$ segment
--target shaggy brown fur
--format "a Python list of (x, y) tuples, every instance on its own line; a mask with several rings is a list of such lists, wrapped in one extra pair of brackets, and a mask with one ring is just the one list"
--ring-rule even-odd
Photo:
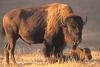
[(91, 60), (92, 58), (91, 52), (89, 48), (85, 48), (83, 49), (78, 47), (74, 50), (69, 51), (65, 54), (67, 58), (67, 60), (74, 60), (78, 61)]
[[(2, 27), (5, 32), (7, 40), (7, 43), (5, 49), (6, 64), (7, 62), (9, 65), (9, 53), (11, 56), (11, 58), (14, 64), (16, 64), (15, 57), (14, 58), (14, 53), (16, 41), (20, 38), (25, 42), (30, 45), (30, 44), (39, 43), (44, 43), (45, 47), (44, 48), (44, 56), (49, 58), (50, 56), (50, 55), (54, 54), (55, 57), (61, 57), (63, 54), (64, 45), (68, 43), (72, 44), (72, 47), (78, 45), (81, 41), (82, 31), (83, 25), (83, 21), (81, 17), (74, 14), (72, 10), (68, 5), (64, 4), (57, 3), (53, 3), (53, 4), (46, 5), (41, 7), (37, 7), (24, 9), (14, 9), (6, 13), (3, 18), (3, 27)], [(73, 25), (74, 27), (74, 28), (72, 27)]]
[[(53, 35), (58, 32), (59, 28), (59, 24), (64, 21), (65, 21), (65, 19), (69, 16), (74, 15), (72, 10), (68, 5), (55, 3), (54, 4), (50, 4), (48, 8), (46, 9), (48, 14), (47, 17), (47, 22), (48, 22), (46, 30), (46, 34), (45, 38), (52, 37), (49, 39), (52, 39)], [(56, 33), (53, 33), (54, 32)]]

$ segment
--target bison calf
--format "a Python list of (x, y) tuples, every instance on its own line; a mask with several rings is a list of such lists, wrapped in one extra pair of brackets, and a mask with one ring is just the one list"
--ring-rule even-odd
[(91, 52), (89, 48), (84, 48), (84, 49), (78, 47), (74, 50), (71, 50), (66, 53), (66, 60), (71, 60), (80, 61), (91, 60), (92, 58)]

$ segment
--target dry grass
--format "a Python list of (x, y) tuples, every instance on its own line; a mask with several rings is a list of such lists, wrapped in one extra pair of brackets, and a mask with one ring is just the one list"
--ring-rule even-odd
[[(16, 57), (16, 61), (17, 61), (19, 67), (100, 67), (100, 51), (92, 51), (92, 53), (93, 59), (91, 61), (87, 62), (78, 62), (72, 61), (74, 62), (70, 61), (62, 63), (57, 62), (57, 63), (52, 64), (45, 62), (43, 55), (39, 52), (37, 52), (32, 54), (28, 54), (20, 55), (22, 54), (14, 56)], [(2, 60), (4, 60), (2, 55), (1, 57), (0, 55), (0, 67), (4, 67), (4, 61)], [(13, 67), (12, 64), (13, 63), (10, 63), (10, 67)]]

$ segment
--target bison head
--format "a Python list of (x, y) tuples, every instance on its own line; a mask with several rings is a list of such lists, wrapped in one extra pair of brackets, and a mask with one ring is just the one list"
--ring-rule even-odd
[(72, 48), (76, 48), (79, 43), (81, 42), (82, 38), (82, 31), (84, 24), (86, 21), (87, 23), (87, 16), (86, 19), (84, 23), (83, 19), (79, 16), (68, 16), (70, 17), (66, 18), (65, 22), (62, 22), (62, 26), (64, 35), (65, 42), (71, 44), (72, 44)]
[(91, 50), (88, 48), (84, 48), (83, 51), (85, 54), (85, 59), (87, 60), (91, 60), (92, 59)]

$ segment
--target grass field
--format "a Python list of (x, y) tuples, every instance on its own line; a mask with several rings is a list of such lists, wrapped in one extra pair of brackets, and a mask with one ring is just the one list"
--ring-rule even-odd
[[(58, 63), (51, 64), (47, 62), (45, 62), (45, 60), (42, 54), (38, 51), (37, 52), (30, 54), (21, 54), (17, 55), (19, 54), (15, 55), (17, 63), (18, 63), (18, 67), (100, 67), (100, 52), (98, 51), (92, 51), (92, 56), (93, 56), (92, 60), (91, 60), (88, 62), (82, 62), (70, 61), (62, 63), (56, 62)], [(4, 67), (4, 61), (5, 63), (4, 58), (3, 56), (0, 56), (0, 67)], [(10, 67), (14, 67), (12, 64), (12, 62), (10, 62)]]
[[(70, 61), (63, 63), (57, 63), (51, 64), (44, 61), (45, 60), (43, 56), (40, 51), (36, 51), (34, 50), (40, 48), (44, 45), (35, 45), (33, 44), (30, 49), (27, 45), (23, 45), (27, 43), (20, 42), (20, 41), (21, 40), (17, 41), (17, 44), (15, 50), (15, 57), (19, 67), (100, 67), (100, 15), (99, 17), (100, 9), (100, 0), (8, 0), (10, 1), (6, 0), (0, 0), (0, 67), (4, 67), (4, 62), (5, 62), (3, 53), (4, 51), (4, 47), (5, 41), (3, 37), (2, 39), (1, 33), (2, 21), (4, 14), (11, 10), (15, 8), (24, 8), (36, 6), (42, 5), (50, 3), (58, 2), (60, 3), (64, 3), (70, 5), (75, 13), (81, 16), (82, 16), (83, 20), (85, 19), (85, 15), (86, 16), (88, 17), (88, 21), (86, 25), (84, 27), (83, 34), (82, 38), (83, 37), (82, 43), (79, 46), (83, 48), (83, 47), (87, 47), (91, 49), (92, 51), (92, 55), (93, 57), (91, 61), (87, 62), (70, 62)], [(13, 67), (12, 62), (10, 62), (10, 67)]]

